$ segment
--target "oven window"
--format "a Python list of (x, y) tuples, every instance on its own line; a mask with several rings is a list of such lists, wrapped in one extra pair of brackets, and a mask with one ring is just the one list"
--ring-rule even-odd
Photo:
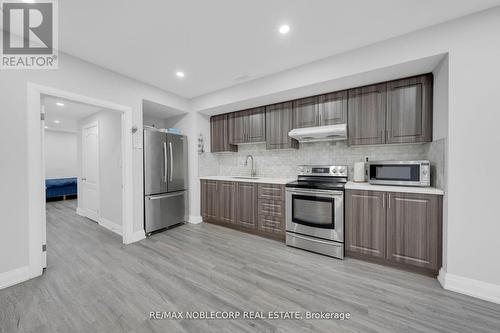
[(314, 227), (333, 229), (335, 228), (334, 218), (335, 204), (334, 198), (328, 198), (305, 195), (292, 195), (292, 221), (296, 223)]
[(419, 165), (372, 165), (371, 167), (370, 174), (372, 179), (382, 180), (405, 181), (411, 181), (415, 182), (419, 181)]

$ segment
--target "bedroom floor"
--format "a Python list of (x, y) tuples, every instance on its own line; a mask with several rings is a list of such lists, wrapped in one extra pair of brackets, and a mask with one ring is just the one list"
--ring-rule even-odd
[[(338, 260), (288, 247), (281, 243), (210, 224), (184, 225), (128, 246), (122, 245), (120, 236), (75, 213), (76, 200), (47, 203), (48, 268), (41, 277), (0, 291), (0, 332), (282, 332), (500, 332), (500, 306), (455, 293), (443, 290), (435, 279), (352, 259)], [(149, 312), (154, 311), (343, 311), (351, 313), (351, 319), (342, 321), (322, 320), (149, 320)]]

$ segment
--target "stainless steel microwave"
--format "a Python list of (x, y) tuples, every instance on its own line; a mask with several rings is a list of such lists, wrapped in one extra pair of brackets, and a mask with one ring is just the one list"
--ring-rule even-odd
[(416, 186), (421, 186), (423, 187), (430, 186), (430, 162), (427, 160), (419, 160), (417, 161), (383, 161), (367, 162), (367, 168), (368, 180), (369, 184), (387, 185)]

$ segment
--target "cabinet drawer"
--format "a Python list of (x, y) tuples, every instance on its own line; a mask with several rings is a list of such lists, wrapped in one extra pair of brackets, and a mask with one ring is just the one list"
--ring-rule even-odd
[(258, 187), (258, 195), (259, 199), (275, 200), (280, 201), (284, 200), (284, 187), (283, 185), (273, 184), (259, 184)]
[(267, 215), (259, 215), (258, 222), (258, 229), (261, 231), (280, 235), (284, 235), (285, 231), (285, 223), (283, 218), (282, 217)]
[(282, 202), (282, 201), (271, 200), (259, 199), (258, 204), (258, 213), (262, 215), (269, 215), (283, 218), (284, 216), (284, 206)]

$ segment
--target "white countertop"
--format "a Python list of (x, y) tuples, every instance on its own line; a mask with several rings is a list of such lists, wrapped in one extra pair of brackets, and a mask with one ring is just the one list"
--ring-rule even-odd
[(274, 178), (256, 177), (251, 179), (245, 178), (236, 178), (240, 176), (238, 176), (204, 176), (199, 179), (210, 180), (226, 181), (241, 182), (262, 183), (271, 184), (278, 184), (283, 185), (289, 182), (292, 182), (296, 180), (295, 178)]
[(345, 189), (360, 190), (382, 191), (389, 192), (415, 193), (419, 194), (423, 194), (444, 195), (444, 191), (440, 189), (431, 187), (417, 187), (403, 186), (381, 185), (373, 185), (366, 182), (360, 183), (350, 181), (346, 183)]

